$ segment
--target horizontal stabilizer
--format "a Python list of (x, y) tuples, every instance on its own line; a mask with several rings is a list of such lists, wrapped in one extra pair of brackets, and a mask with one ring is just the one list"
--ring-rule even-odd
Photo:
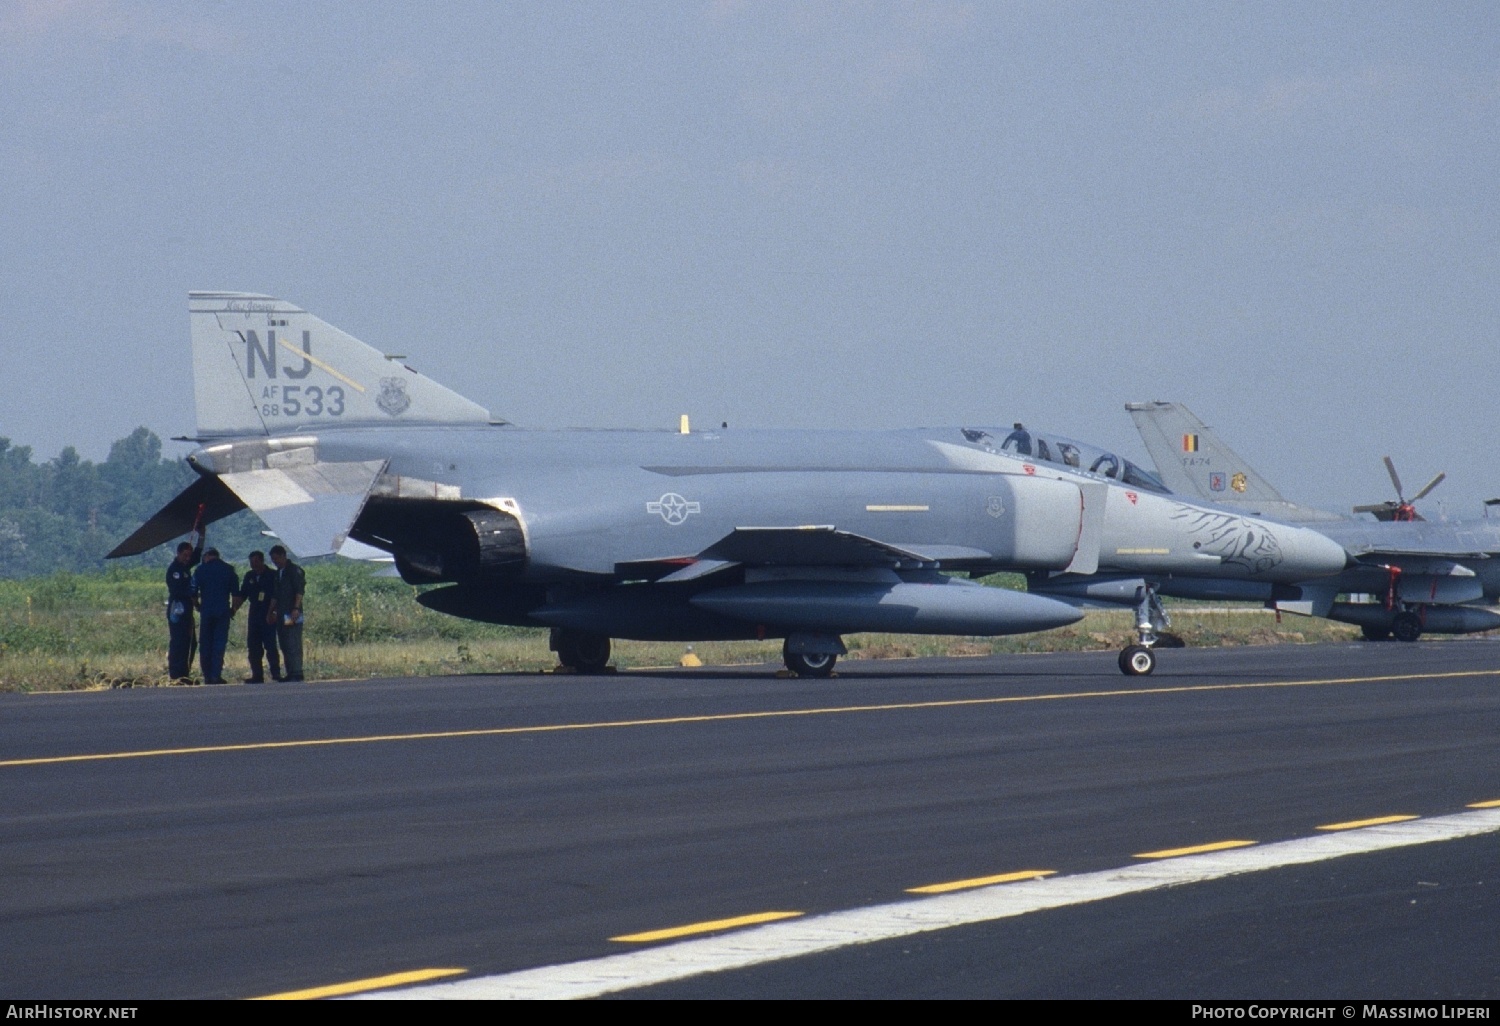
[(110, 552), (106, 558), (119, 558), (140, 554), (192, 531), (197, 520), (199, 508), (203, 509), (202, 524), (207, 525), (246, 508), (246, 504), (215, 476), (201, 476)]
[(335, 553), (343, 545), (374, 484), (386, 465), (384, 460), (363, 462), (316, 462), (222, 474), (220, 480), (269, 526), (294, 554), (304, 558)]

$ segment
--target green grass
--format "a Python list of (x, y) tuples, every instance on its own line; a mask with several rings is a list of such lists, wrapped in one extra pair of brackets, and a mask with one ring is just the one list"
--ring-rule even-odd
[[(98, 575), (61, 574), (24, 580), (0, 580), (0, 691), (31, 691), (167, 685), (164, 569), (114, 569)], [(377, 577), (369, 565), (339, 562), (308, 567), (308, 621), (305, 630), (306, 676), (317, 679), (506, 672), (542, 672), (556, 666), (544, 630), (480, 624), (435, 613), (415, 603), (417, 589), (394, 578)], [(876, 634), (847, 636), (849, 659), (881, 659), (1030, 652), (1120, 649), (1132, 639), (1132, 616), (1126, 611), (1090, 611), (1078, 625), (1042, 633), (996, 638)], [(1192, 647), (1342, 641), (1358, 636), (1355, 628), (1322, 620), (1288, 617), (1281, 623), (1263, 609), (1186, 604), (1173, 607), (1174, 631)], [(770, 642), (696, 642), (691, 650), (706, 665), (780, 664), (780, 643)], [(683, 643), (615, 642), (615, 664), (621, 668), (677, 665), (689, 647)], [(225, 675), (234, 680), (246, 670), (243, 610), (232, 628)]]

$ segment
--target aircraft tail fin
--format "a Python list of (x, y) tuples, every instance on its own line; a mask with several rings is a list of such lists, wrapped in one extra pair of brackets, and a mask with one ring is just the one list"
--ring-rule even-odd
[(1183, 404), (1157, 401), (1125, 404), (1164, 484), (1174, 492), (1218, 504), (1244, 507), (1258, 513), (1285, 520), (1300, 521), (1343, 519), (1336, 514), (1300, 506), (1285, 500), (1282, 495)]
[(223, 292), (190, 292), (189, 301), (198, 433), (203, 438), (283, 433), (287, 431), (398, 423), (421, 424), (490, 424), (489, 411), (371, 347), (290, 303), (263, 295)]

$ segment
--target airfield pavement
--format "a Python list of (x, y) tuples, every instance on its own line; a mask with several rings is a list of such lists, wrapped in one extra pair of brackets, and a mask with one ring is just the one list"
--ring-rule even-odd
[[(208, 998), (365, 993), (408, 982), (413, 996), (956, 997), (1481, 999), (1500, 995), (1500, 644), (1467, 641), (1163, 651), (1154, 677), (1122, 677), (1110, 652), (842, 663), (834, 680), (782, 679), (771, 666), (633, 671), (603, 677), (508, 675), (2, 696), (0, 998)], [(1026, 871), (1050, 874), (1027, 882), (976, 884)]]

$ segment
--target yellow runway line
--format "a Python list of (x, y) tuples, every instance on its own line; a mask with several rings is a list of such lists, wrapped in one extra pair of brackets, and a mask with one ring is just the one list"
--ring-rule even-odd
[(927, 885), (906, 889), (906, 893), (919, 894), (938, 894), (1026, 880), (1043, 878), (1056, 874), (1055, 870), (1025, 870), (984, 877)]
[(0, 760), (0, 768), (164, 756), (251, 751), (347, 744), (479, 737), (617, 728), (711, 723), (808, 716), (926, 710), (1089, 699), (1158, 696), (1260, 689), (1492, 677), (1500, 676), (1500, 669), (1429, 674), (1384, 675), (1380, 676), (1119, 689), (962, 699), (677, 716), (645, 719), (524, 726), (232, 744)]
[(709, 921), (669, 928), (613, 937), (609, 940), (616, 942), (643, 943), (714, 932), (799, 917), (805, 914), (799, 911), (772, 911), (736, 917)]
[(258, 997), (251, 1000), (307, 1000), (332, 997), (385, 989), (462, 974), (469, 970), (461, 968), (433, 968), (405, 972), (313, 988), (284, 992)]
[(1343, 822), (1317, 826), (1316, 829), (1323, 831), (1341, 831), (1408, 821), (1418, 819), (1418, 815), (1401, 814), (1360, 820)]
[(1241, 840), (1237, 839), (1210, 843), (1199, 845), (1136, 854), (1132, 857), (1139, 859), (1165, 859), (1252, 846), (1259, 842), (1252, 840)]

